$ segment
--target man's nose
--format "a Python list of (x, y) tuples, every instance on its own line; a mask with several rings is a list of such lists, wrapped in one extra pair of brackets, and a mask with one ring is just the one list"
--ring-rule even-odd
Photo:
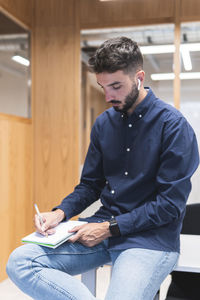
[(106, 102), (110, 102), (110, 101), (115, 99), (114, 95), (110, 94), (112, 93), (105, 92), (105, 98)]

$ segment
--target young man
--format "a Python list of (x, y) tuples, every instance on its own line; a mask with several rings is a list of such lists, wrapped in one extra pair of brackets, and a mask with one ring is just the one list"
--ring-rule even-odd
[(179, 237), (187, 199), (191, 189), (190, 179), (199, 164), (199, 157), (196, 139), (193, 130), (181, 113), (155, 96), (150, 88), (145, 89), (143, 85), (145, 74), (143, 70), (143, 59), (137, 43), (125, 37), (105, 41), (89, 61), (90, 68), (96, 74), (97, 82), (104, 90), (106, 101), (111, 103), (113, 107), (107, 110), (97, 118), (91, 133), (91, 141), (82, 174), (80, 183), (75, 189), (73, 193), (68, 196), (52, 212), (42, 213), (44, 224), (42, 228), (36, 215), (35, 222), (37, 230), (43, 234), (52, 234), (55, 226), (65, 218), (69, 219), (78, 214), (91, 204), (100, 198), (102, 205), (98, 211), (91, 217), (87, 218), (88, 224), (76, 227), (70, 240), (54, 250), (36, 245), (25, 245), (18, 248), (11, 254), (7, 267), (8, 274), (18, 287), (35, 299), (48, 300), (74, 299), (79, 300), (94, 300), (95, 298), (82, 283), (73, 278), (72, 275), (79, 274), (108, 262), (112, 260), (113, 266), (112, 277), (105, 300), (152, 300), (164, 279), (173, 269), (177, 261), (179, 253)]

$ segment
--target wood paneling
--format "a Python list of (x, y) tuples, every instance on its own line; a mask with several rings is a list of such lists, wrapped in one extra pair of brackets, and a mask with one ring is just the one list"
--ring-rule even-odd
[[(12, 250), (21, 244), (21, 238), (33, 230), (32, 223), (33, 210), (32, 195), (32, 127), (31, 120), (4, 114), (0, 114), (0, 198), (1, 203), (0, 208), (0, 233), (1, 237), (0, 258), (0, 281), (7, 277), (5, 269), (8, 257)], [(16, 1), (10, 0), (0, 0), (0, 11), (26, 29), (31, 28), (32, 20), (32, 8), (33, 1), (20, 0)]]
[(98, 0), (76, 0), (80, 3), (78, 7), (80, 16), (80, 25), (82, 29), (87, 28), (111, 27), (124, 26), (133, 26), (138, 24), (142, 24), (165, 23), (172, 22), (174, 14), (174, 0), (163, 1), (161, 0), (123, 0), (115, 1), (101, 2)]
[(25, 33), (28, 31), (24, 29), (24, 28), (20, 26), (15, 22), (0, 11), (0, 34), (16, 34)]
[(92, 127), (97, 117), (107, 109), (111, 106), (105, 101), (105, 96), (101, 88), (97, 85), (96, 80), (96, 76), (88, 71), (84, 67), (83, 71), (84, 71), (82, 75), (83, 77), (84, 83), (84, 87), (82, 91), (82, 118), (84, 126), (82, 128), (82, 157), (81, 162), (83, 163), (84, 162), (87, 151), (90, 141), (90, 135)]
[(174, 98), (174, 106), (178, 109), (180, 109), (180, 83), (181, 85), (180, 77), (181, 65), (180, 48), (181, 38), (181, 34), (180, 13), (179, 15), (180, 10), (181, 0), (176, 0), (175, 3), (175, 20), (174, 39), (175, 50), (174, 57), (174, 72), (175, 76), (173, 84)]
[(24, 27), (28, 29), (30, 29), (32, 26), (32, 20), (33, 6), (33, 2), (34, 0), (9, 0), (0, 0), (0, 10), (1, 10), (7, 15), (15, 21)]
[(79, 93), (80, 87), (80, 32), (76, 25), (75, 10), (75, 1), (71, 0), (67, 1), (63, 0), (35, 0), (35, 6), (34, 27), (32, 36), (33, 42), (32, 54), (33, 76), (33, 118), (34, 140), (34, 198), (37, 202), (41, 211), (53, 209), (51, 208), (60, 202), (64, 196), (68, 194), (78, 182), (79, 176), (79, 128), (80, 124), (79, 119), (80, 115), (79, 111), (80, 107)]
[(180, 17), (181, 21), (200, 21), (200, 1), (198, 0), (181, 0)]
[[(143, 25), (165, 23), (174, 23), (175, 17), (175, 0), (162, 1), (164, 0), (126, 0), (108, 1), (102, 2), (98, 0), (76, 0), (79, 5), (77, 5), (78, 12), (77, 12), (80, 16), (80, 26), (82, 29), (111, 27), (126, 26)], [(181, 5), (179, 13), (180, 15), (181, 21), (185, 21), (200, 20), (200, 0), (181, 0)]]
[(6, 116), (0, 114), (0, 195), (0, 199), (1, 203), (0, 216), (1, 240), (0, 255), (0, 281), (6, 277), (5, 268), (8, 257), (12, 250), (21, 244), (20, 239), (32, 230), (32, 188), (31, 190), (32, 182), (32, 163), (31, 156), (32, 152), (31, 135), (31, 128), (32, 126), (30, 120)]

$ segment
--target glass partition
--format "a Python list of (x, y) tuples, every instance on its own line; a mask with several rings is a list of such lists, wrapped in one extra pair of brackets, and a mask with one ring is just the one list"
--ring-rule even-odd
[(6, 16), (0, 12), (0, 113), (3, 113), (28, 118), (31, 116), (30, 93), (30, 55), (29, 51), (30, 47), (30, 37), (29, 32), (10, 19)]

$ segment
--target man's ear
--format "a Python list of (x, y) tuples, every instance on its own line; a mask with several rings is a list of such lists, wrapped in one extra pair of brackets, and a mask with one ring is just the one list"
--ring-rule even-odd
[(138, 90), (139, 90), (144, 80), (145, 74), (146, 73), (142, 70), (138, 72), (137, 75), (138, 86)]

